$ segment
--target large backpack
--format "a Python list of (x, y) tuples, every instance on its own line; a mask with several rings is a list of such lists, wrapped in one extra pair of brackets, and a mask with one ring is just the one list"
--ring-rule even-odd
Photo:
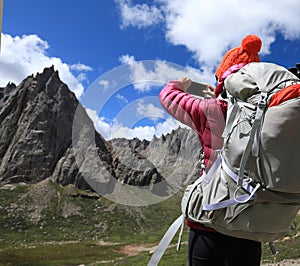
[(285, 68), (271, 63), (249, 63), (237, 72), (227, 77), (224, 85), (228, 98), (228, 109), (225, 129), (223, 134), (224, 143), (217, 159), (208, 172), (203, 174), (198, 180), (187, 188), (182, 199), (182, 214), (172, 225), (167, 232), (154, 253), (148, 265), (157, 265), (163, 253), (179, 228), (183, 228), (183, 221), (187, 219), (194, 222), (198, 222), (227, 235), (264, 242), (271, 242), (284, 236), (289, 230), (300, 206), (300, 165), (299, 161), (300, 147), (300, 97), (292, 98), (276, 106), (267, 107), (273, 95), (291, 85), (300, 83), (299, 79)]

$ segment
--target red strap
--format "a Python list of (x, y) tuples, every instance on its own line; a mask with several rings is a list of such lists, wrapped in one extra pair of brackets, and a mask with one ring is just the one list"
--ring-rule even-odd
[(295, 84), (290, 86), (289, 86), (274, 94), (270, 100), (269, 105), (269, 107), (275, 106), (290, 99), (299, 97), (300, 95), (300, 84)]

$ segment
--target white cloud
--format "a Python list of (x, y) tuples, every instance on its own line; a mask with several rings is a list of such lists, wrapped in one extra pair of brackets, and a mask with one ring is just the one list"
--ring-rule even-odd
[[(2, 34), (2, 38), (0, 62), (0, 69), (1, 75), (0, 86), (6, 86), (7, 83), (11, 81), (18, 85), (26, 76), (40, 72), (46, 67), (54, 65), (55, 69), (59, 71), (60, 78), (62, 79), (75, 94), (79, 98), (84, 90), (82, 82), (86, 80), (86, 76), (84, 72), (91, 71), (91, 68), (79, 63), (71, 66), (65, 63), (60, 58), (47, 56), (47, 50), (49, 47), (48, 43), (36, 35), (30, 35), (16, 36), (14, 37), (8, 34)], [(70, 70), (75, 70), (80, 73), (76, 76)]]
[(207, 82), (209, 83), (214, 82), (213, 76), (211, 74), (208, 69), (204, 68), (201, 70), (188, 66), (181, 66), (168, 62), (160, 60), (154, 60), (136, 61), (134, 56), (126, 55), (122, 55), (119, 59), (123, 64), (128, 64), (130, 68), (130, 79), (133, 86), (137, 91), (142, 92), (150, 91), (153, 87), (157, 86), (161, 86), (165, 84), (171, 80), (176, 80), (182, 76), (187, 76), (198, 82)]
[(83, 64), (79, 63), (77, 63), (72, 65), (71, 64), (70, 69), (77, 71), (92, 71), (92, 68)]
[[(294, 40), (300, 38), (300, 2), (293, 0), (279, 1), (259, 0), (247, 1), (233, 0), (229, 1), (217, 0), (213, 1), (201, 0), (157, 0), (157, 4), (160, 4), (159, 8), (164, 15), (164, 19), (166, 31), (165, 34), (170, 43), (174, 45), (184, 45), (195, 54), (195, 58), (201, 63), (201, 67), (205, 67), (212, 72), (214, 68), (226, 50), (230, 47), (239, 46), (242, 38), (248, 34), (253, 33), (259, 35), (263, 41), (262, 53), (268, 53), (270, 48), (270, 44), (274, 42), (277, 33), (281, 33), (286, 39)], [(129, 25), (136, 25), (134, 17), (126, 17), (121, 13), (123, 21), (127, 21), (127, 24), (123, 23), (124, 26)], [(144, 13), (137, 6), (127, 5), (127, 9), (134, 10), (137, 17), (139, 12)]]
[(149, 6), (145, 4), (139, 4), (132, 6), (131, 1), (129, 0), (116, 0), (116, 2), (119, 6), (120, 14), (121, 12), (122, 23), (121, 27), (134, 26), (140, 28), (142, 28), (150, 26), (154, 24), (158, 24), (163, 18), (162, 12), (155, 6)]
[(155, 135), (158, 137), (162, 136), (160, 135), (165, 135), (169, 133), (174, 129), (178, 128), (179, 126), (182, 127), (186, 127), (187, 129), (187, 126), (183, 124), (171, 117), (168, 117), (164, 122), (156, 124), (155, 131)]
[(135, 59), (134, 56), (131, 56), (127, 54), (126, 55), (122, 55), (119, 59), (119, 61), (123, 64), (133, 64), (135, 63)]
[(155, 134), (155, 127), (151, 126), (140, 126), (132, 128), (127, 127), (122, 125), (123, 124), (114, 124), (112, 138), (126, 138), (131, 139), (136, 137), (140, 139), (141, 140), (145, 139), (147, 140), (151, 140)]
[(164, 117), (164, 112), (162, 108), (157, 107), (153, 104), (151, 103), (147, 104), (143, 101), (145, 100), (140, 100), (137, 104), (137, 106), (136, 111), (138, 115), (141, 115), (150, 119), (153, 121), (157, 121), (159, 119)]
[(122, 95), (118, 93), (117, 95), (116, 93), (116, 98), (122, 103), (127, 104), (129, 102), (126, 97), (125, 97)]
[(156, 124), (155, 126), (140, 126), (132, 128), (127, 127), (122, 125), (123, 124), (115, 123), (112, 127), (112, 131), (111, 138), (126, 138), (131, 139), (136, 137), (140, 139), (141, 140), (145, 139), (151, 141), (154, 135), (158, 137), (159, 137), (163, 134), (166, 135), (166, 134), (171, 132), (174, 128), (176, 128), (180, 125), (181, 125), (179, 122), (172, 118), (167, 118), (164, 122)]
[(101, 134), (105, 139), (110, 139), (111, 137), (111, 130), (112, 132), (111, 126), (109, 123), (105, 122), (105, 118), (103, 117), (99, 117), (96, 111), (89, 108), (86, 108), (86, 111), (88, 115), (93, 122), (95, 128), (97, 132)]
[(111, 85), (111, 82), (108, 80), (104, 80), (102, 79), (98, 81), (98, 84), (101, 85), (103, 91), (105, 91), (109, 89)]
[(141, 126), (130, 128), (117, 121), (112, 121), (111, 123), (105, 122), (105, 118), (97, 116), (97, 111), (87, 108), (86, 110), (94, 125), (97, 132), (101, 134), (107, 141), (114, 138), (126, 138), (131, 139), (136, 137), (141, 140), (145, 139), (150, 141), (154, 135), (159, 137), (163, 134), (165, 135), (170, 132), (175, 128), (179, 126), (185, 126), (173, 118), (169, 117), (162, 122), (157, 123), (156, 125), (150, 126)]

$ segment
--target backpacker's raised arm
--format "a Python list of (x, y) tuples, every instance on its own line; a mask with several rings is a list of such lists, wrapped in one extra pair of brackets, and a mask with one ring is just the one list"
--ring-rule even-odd
[(179, 121), (194, 129), (195, 131), (199, 133), (203, 131), (203, 128), (200, 126), (205, 124), (206, 117), (205, 112), (207, 106), (206, 101), (203, 100), (185, 92), (182, 87), (182, 81), (171, 81), (163, 88), (159, 95), (160, 100), (161, 104), (169, 114)]

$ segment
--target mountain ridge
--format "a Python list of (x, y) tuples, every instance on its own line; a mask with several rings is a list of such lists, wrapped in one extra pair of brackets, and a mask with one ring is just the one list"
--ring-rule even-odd
[[(93, 190), (82, 174), (82, 169), (89, 164), (88, 158), (78, 161), (76, 157), (74, 138), (74, 116), (78, 109), (84, 125), (80, 125), (80, 131), (91, 131), (95, 137), (93, 148), (100, 159), (104, 171), (118, 182), (136, 186), (150, 186), (165, 180), (170, 180), (176, 175), (176, 182), (182, 184), (188, 179), (197, 177), (199, 172), (197, 161), (199, 157), (199, 141), (197, 135), (192, 131), (186, 128), (179, 128), (159, 138), (155, 136), (151, 141), (135, 139), (115, 139), (107, 141), (98, 133), (83, 107), (65, 83), (60, 80), (58, 71), (52, 66), (37, 74), (28, 76), (17, 86), (11, 82), (5, 87), (0, 89), (0, 132), (1, 136), (0, 145), (0, 182), (9, 183), (21, 182), (34, 183), (50, 178), (55, 182), (61, 185), (73, 184), (80, 189)], [(87, 143), (77, 143), (80, 149)]]

